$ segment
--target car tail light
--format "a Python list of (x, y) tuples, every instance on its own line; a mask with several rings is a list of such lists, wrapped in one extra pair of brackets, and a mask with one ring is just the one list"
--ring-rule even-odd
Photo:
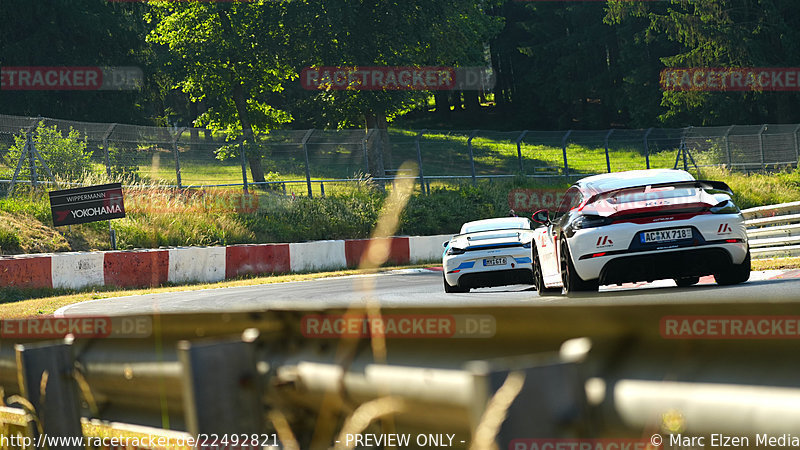
[(600, 253), (596, 253), (583, 255), (578, 259), (582, 260), (589, 259), (606, 256), (607, 252), (598, 252)]
[(449, 255), (460, 255), (465, 253), (465, 249), (455, 247), (451, 247), (451, 248), (447, 250), (446, 254)]

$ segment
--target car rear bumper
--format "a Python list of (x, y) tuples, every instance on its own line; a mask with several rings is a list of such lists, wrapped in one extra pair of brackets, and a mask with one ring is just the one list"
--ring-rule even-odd
[[(522, 247), (517, 248), (486, 251), (478, 251), (452, 257), (445, 257), (443, 264), (445, 279), (451, 286), (470, 287), (483, 287), (532, 282), (532, 268), (530, 250)], [(507, 265), (487, 266), (483, 264), (484, 259), (492, 259), (495, 258), (506, 258)], [(529, 278), (507, 275), (510, 273), (515, 275), (519, 272), (531, 274)]]
[(729, 268), (732, 263), (730, 254), (724, 248), (713, 248), (695, 249), (661, 253), (654, 253), (621, 257), (614, 258), (606, 263), (600, 273), (599, 280), (601, 285), (641, 281), (711, 275)]
[(518, 284), (533, 284), (533, 278), (532, 269), (528, 268), (520, 268), (482, 272), (464, 273), (458, 279), (458, 286), (461, 287), (473, 288), (499, 286)]

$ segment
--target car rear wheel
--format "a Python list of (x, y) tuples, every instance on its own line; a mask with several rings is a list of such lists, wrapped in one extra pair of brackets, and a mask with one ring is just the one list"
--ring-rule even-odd
[(678, 287), (688, 287), (696, 284), (700, 281), (700, 277), (687, 277), (674, 279)]
[(599, 280), (592, 280), (586, 281), (581, 278), (577, 273), (571, 258), (568, 245), (566, 239), (562, 239), (560, 260), (561, 264), (561, 270), (564, 292), (567, 294), (577, 292), (597, 291), (599, 287)]
[(743, 262), (739, 264), (733, 264), (726, 270), (722, 272), (714, 274), (715, 281), (720, 285), (731, 285), (745, 282), (749, 279), (751, 271), (751, 258), (749, 249)]
[(444, 291), (447, 293), (465, 293), (469, 292), (470, 288), (462, 288), (457, 286), (453, 286), (449, 285), (443, 273), (443, 277)]
[(533, 283), (537, 290), (540, 295), (547, 293), (553, 293), (558, 291), (558, 288), (548, 288), (545, 284), (543, 279), (543, 275), (537, 249), (534, 243), (533, 246), (532, 254), (533, 270)]

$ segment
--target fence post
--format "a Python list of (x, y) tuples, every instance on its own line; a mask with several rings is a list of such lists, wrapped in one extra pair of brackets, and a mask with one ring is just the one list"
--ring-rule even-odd
[[(67, 438), (78, 438), (82, 436), (82, 432), (80, 408), (81, 402), (78, 392), (78, 385), (74, 377), (75, 367), (72, 346), (64, 342), (57, 343), (16, 345), (15, 349), (18, 363), (20, 391), (33, 406), (42, 426), (42, 434)], [(65, 444), (58, 447), (65, 449), (84, 449), (76, 443), (69, 445)]]
[(649, 149), (648, 138), (649, 136), (652, 132), (654, 128), (649, 128), (651, 129), (648, 129), (643, 139), (645, 152), (646, 164), (646, 168), (650, 170)]
[(313, 198), (311, 179), (309, 158), (308, 151), (307, 142), (315, 130), (312, 128), (306, 132), (302, 140), (302, 145), (304, 153), (305, 163), (305, 169), (307, 185), (307, 190), (309, 198)]
[(187, 127), (183, 127), (178, 130), (176, 126), (176, 132), (173, 138), (173, 148), (175, 164), (176, 176), (177, 183), (178, 189), (182, 189), (182, 183), (180, 163), (178, 144), (180, 137)]
[(729, 139), (729, 136), (731, 132), (735, 126), (733, 125), (726, 130), (725, 136), (724, 134), (726, 152), (728, 164), (728, 167), (731, 168), (732, 166), (732, 156)]
[(474, 130), (469, 137), (467, 142), (469, 155), (470, 159), (471, 173), (472, 178), (473, 186), (477, 186), (477, 182), (474, 158), (472, 145), (472, 141), (479, 131), (480, 130)]
[(796, 156), (795, 160), (796, 164), (796, 168), (800, 167), (800, 142), (798, 142), (798, 131), (800, 131), (800, 125), (799, 125), (794, 129), (793, 134), (794, 144)]
[(573, 130), (568, 130), (566, 134), (562, 137), (562, 148), (564, 168), (564, 174), (567, 179), (569, 179), (569, 170), (567, 154), (567, 141)]
[(117, 124), (111, 124), (103, 137), (103, 145), (106, 169), (107, 174), (110, 178), (111, 174), (111, 168), (110, 153), (108, 144), (108, 140), (113, 131)]
[(243, 191), (245, 195), (249, 195), (248, 189), (247, 172), (246, 157), (245, 153), (246, 151), (244, 143), (244, 139), (243, 138), (239, 145), (240, 149), (240, 156), (242, 172), (243, 186)]
[(517, 147), (518, 157), (519, 169), (521, 174), (524, 175), (524, 171), (523, 160), (521, 150), (521, 143), (523, 139), (524, 139), (528, 132), (528, 130), (523, 130), (519, 137), (517, 138), (515, 142)]
[(416, 149), (420, 183), (421, 189), (423, 194), (426, 194), (426, 189), (424, 176), (423, 169), (421, 149), (420, 141), (426, 130), (425, 128), (418, 133), (416, 137), (415, 142)]
[(765, 155), (763, 137), (763, 132), (767, 129), (767, 125), (765, 123), (761, 128), (758, 134), (760, 151), (762, 169), (766, 170), (765, 159)]
[(611, 173), (610, 159), (609, 152), (609, 139), (615, 130), (611, 129), (607, 134), (605, 137), (604, 141), (605, 147), (605, 155), (607, 166), (607, 173)]

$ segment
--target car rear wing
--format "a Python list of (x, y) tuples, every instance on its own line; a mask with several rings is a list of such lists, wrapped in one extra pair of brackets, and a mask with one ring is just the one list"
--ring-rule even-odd
[(697, 188), (709, 191), (733, 195), (731, 188), (724, 182), (704, 180), (694, 180), (690, 181), (686, 181), (659, 183), (634, 186), (630, 186), (594, 194), (584, 204), (591, 204), (602, 198), (610, 197), (620, 192), (637, 189), (656, 189), (669, 187), (680, 188)]

